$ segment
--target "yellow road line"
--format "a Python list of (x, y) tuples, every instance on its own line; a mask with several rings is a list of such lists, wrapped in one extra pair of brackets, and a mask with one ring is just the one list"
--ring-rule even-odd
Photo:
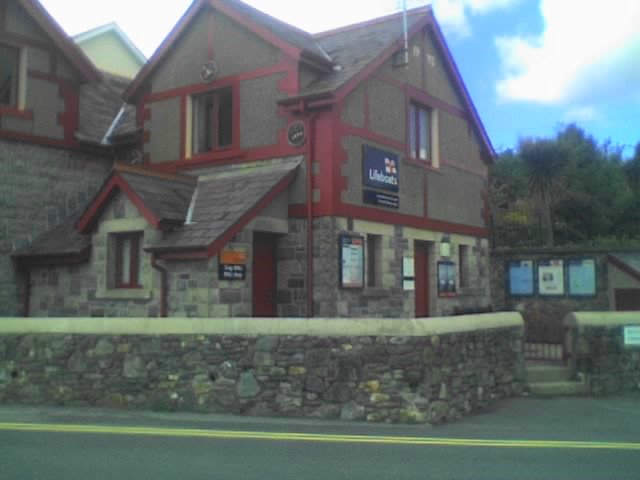
[(441, 446), (454, 447), (540, 448), (549, 449), (589, 449), (612, 450), (640, 450), (640, 443), (562, 441), (467, 439), (416, 437), (380, 436), (291, 433), (239, 431), (136, 427), (128, 427), (84, 425), (38, 424), (10, 423), (0, 423), (0, 431), (96, 434), (123, 435), (128, 436), (184, 437), (197, 438), (250, 440), (264, 440), (288, 442), (316, 442), (368, 444)]

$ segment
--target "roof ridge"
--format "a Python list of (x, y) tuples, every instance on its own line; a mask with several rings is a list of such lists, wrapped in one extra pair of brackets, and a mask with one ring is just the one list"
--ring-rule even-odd
[(191, 176), (185, 175), (173, 174), (164, 172), (160, 172), (151, 170), (147, 167), (132, 165), (120, 162), (116, 162), (112, 170), (116, 173), (127, 173), (167, 180), (180, 182), (182, 183), (195, 184), (197, 183), (197, 179)]
[[(339, 27), (321, 32), (318, 32), (311, 35), (314, 40), (318, 40), (337, 34), (352, 30), (369, 27), (374, 25), (392, 20), (403, 15), (403, 11), (399, 11), (390, 14)], [(407, 10), (407, 15), (412, 15), (422, 13), (429, 14), (427, 13), (432, 13), (432, 8), (429, 4)]]

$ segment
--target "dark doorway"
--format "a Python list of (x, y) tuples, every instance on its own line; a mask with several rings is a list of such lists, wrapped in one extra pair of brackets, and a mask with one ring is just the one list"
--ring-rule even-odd
[(429, 317), (429, 269), (428, 244), (423, 242), (415, 242), (415, 260), (415, 314), (416, 318)]
[(617, 311), (640, 311), (640, 289), (615, 289), (615, 305)]
[(258, 233), (254, 233), (253, 242), (253, 317), (277, 317), (276, 297), (277, 285), (277, 265), (276, 258), (277, 238), (274, 234)]

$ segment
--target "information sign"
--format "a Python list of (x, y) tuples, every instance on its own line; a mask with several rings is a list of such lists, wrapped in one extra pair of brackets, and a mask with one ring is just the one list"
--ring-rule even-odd
[(341, 235), (340, 240), (341, 265), (340, 274), (341, 287), (346, 288), (364, 288), (364, 238), (359, 236)]
[(541, 296), (561, 296), (565, 294), (564, 283), (564, 265), (563, 260), (542, 260), (538, 262), (538, 291)]
[(512, 261), (508, 263), (509, 292), (511, 296), (530, 296), (534, 294), (534, 281), (533, 260), (522, 260), (520, 261)]
[(568, 261), (569, 294), (573, 296), (592, 296), (596, 295), (596, 276), (595, 259), (573, 259)]

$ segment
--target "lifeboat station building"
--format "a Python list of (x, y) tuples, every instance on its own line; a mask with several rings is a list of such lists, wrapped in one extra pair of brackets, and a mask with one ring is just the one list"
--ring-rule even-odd
[[(100, 143), (115, 157), (103, 175), (95, 169), (96, 189), (73, 214), (11, 254), (23, 313), (30, 316), (211, 317), (427, 317), (490, 310), (487, 175), (495, 153), (430, 7), (408, 10), (406, 38), (402, 13), (311, 35), (236, 0), (196, 0), (136, 77), (121, 90), (121, 98)], [(42, 30), (49, 17), (30, 18), (31, 9), (24, 7), (24, 27), (59, 35), (53, 46), (80, 77), (77, 83), (97, 81), (96, 71), (54, 28)], [(16, 52), (16, 73), (31, 49), (6, 46), (0, 36), (0, 52)], [(70, 112), (64, 128), (87, 131), (92, 111), (74, 121)], [(24, 103), (15, 103), (10, 112), (24, 123), (30, 114)], [(16, 128), (2, 119), (1, 129)], [(15, 8), (35, 2), (19, 0)], [(26, 135), (23, 143), (39, 143)]]

